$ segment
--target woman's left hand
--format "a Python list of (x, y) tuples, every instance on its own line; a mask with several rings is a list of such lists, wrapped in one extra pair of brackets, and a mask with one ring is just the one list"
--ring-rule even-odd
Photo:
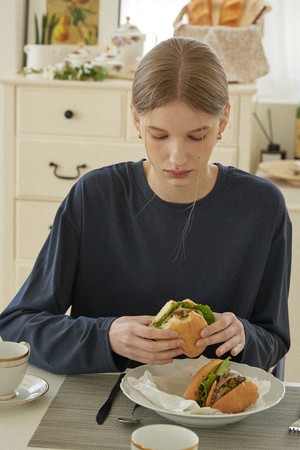
[(243, 324), (232, 312), (227, 312), (220, 314), (218, 313), (214, 313), (216, 321), (201, 331), (201, 339), (197, 342), (197, 346), (207, 346), (215, 344), (222, 343), (216, 350), (216, 356), (221, 357), (224, 353), (230, 352), (232, 356), (236, 356), (244, 349), (245, 343), (245, 333)]

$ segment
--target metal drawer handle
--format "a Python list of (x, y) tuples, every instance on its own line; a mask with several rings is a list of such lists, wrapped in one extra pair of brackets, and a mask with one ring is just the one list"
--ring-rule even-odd
[(80, 176), (80, 169), (83, 169), (87, 167), (87, 165), (85, 164), (80, 165), (76, 166), (77, 174), (74, 176), (67, 176), (59, 175), (57, 172), (59, 166), (55, 163), (50, 161), (49, 166), (54, 167), (54, 174), (57, 178), (61, 179), (72, 180), (78, 179)]
[(71, 119), (74, 115), (73, 111), (69, 110), (66, 110), (64, 114), (67, 119)]

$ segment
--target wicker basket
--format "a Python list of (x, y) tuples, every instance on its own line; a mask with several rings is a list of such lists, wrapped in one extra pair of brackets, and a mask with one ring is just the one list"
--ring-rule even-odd
[[(185, 6), (174, 21), (174, 36), (182, 36), (194, 38), (207, 43), (217, 54), (222, 62), (228, 78), (228, 81), (232, 83), (252, 83), (258, 78), (268, 73), (269, 67), (263, 48), (261, 40), (263, 35), (263, 16), (256, 20), (254, 25), (234, 27), (220, 25), (206, 26), (187, 23), (188, 19), (187, 14), (187, 9)], [(270, 11), (270, 7), (266, 7), (264, 2), (259, 2), (258, 5), (263, 6), (266, 11)], [(240, 23), (246, 23), (245, 19)], [(249, 1), (248, 7), (252, 6)]]

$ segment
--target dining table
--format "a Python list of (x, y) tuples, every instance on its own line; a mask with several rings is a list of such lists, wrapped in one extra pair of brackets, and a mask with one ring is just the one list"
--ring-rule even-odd
[[(71, 375), (66, 376), (54, 374), (29, 364), (27, 373), (43, 380), (48, 385), (44, 393), (34, 399), (9, 405), (0, 404), (0, 450), (54, 449), (91, 450), (130, 449), (130, 436), (137, 427), (157, 423), (173, 423), (152, 410), (142, 406), (136, 409), (135, 416), (141, 421), (137, 424), (122, 423), (117, 420), (119, 416), (130, 416), (134, 404), (121, 390), (118, 394), (107, 418), (101, 426), (96, 421), (97, 412), (108, 396), (118, 377), (118, 373)], [(267, 410), (253, 414), (242, 420), (228, 425), (216, 427), (191, 427), (199, 436), (199, 450), (214, 449), (267, 449), (271, 448), (282, 449), (300, 449), (300, 433), (290, 432), (288, 426), (300, 416), (300, 383), (285, 382), (285, 396), (280, 402)]]

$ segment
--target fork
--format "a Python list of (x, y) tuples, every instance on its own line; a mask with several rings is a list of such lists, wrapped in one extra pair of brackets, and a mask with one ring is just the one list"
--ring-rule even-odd
[(131, 424), (135, 424), (140, 423), (140, 420), (135, 417), (134, 414), (137, 408), (141, 406), (140, 405), (136, 403), (132, 411), (131, 416), (132, 417), (120, 417), (117, 419), (119, 422)]
[(289, 426), (289, 431), (296, 432), (300, 432), (300, 419), (298, 419)]

